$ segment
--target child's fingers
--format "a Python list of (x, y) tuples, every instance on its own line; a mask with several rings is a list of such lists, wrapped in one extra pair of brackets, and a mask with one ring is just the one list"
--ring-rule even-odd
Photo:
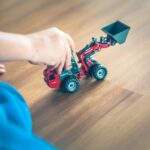
[(74, 50), (75, 48), (75, 44), (73, 40), (70, 36), (71, 35), (69, 35), (65, 33), (64, 32), (65, 36), (65, 37), (69, 45), (71, 50)]
[(57, 69), (59, 74), (61, 74), (63, 69), (65, 65), (67, 52), (68, 50), (69, 52), (68, 48), (69, 50), (69, 47), (66, 41), (64, 39), (64, 44), (63, 48), (64, 48), (63, 54), (60, 61), (60, 64)]
[(49, 66), (49, 70), (52, 71), (60, 66), (58, 65), (60, 64), (56, 64), (56, 65), (51, 66), (47, 65)]
[(35, 62), (31, 61), (27, 61), (33, 65), (40, 65), (44, 63)]
[(0, 74), (2, 74), (6, 72), (6, 70), (1, 68), (0, 69)]
[(1, 75), (6, 72), (5, 67), (3, 64), (0, 64), (0, 75)]
[(59, 74), (61, 74), (63, 69), (64, 64), (62, 63), (58, 66), (58, 70), (57, 68)]
[(58, 67), (58, 73), (61, 74), (64, 66), (65, 64), (65, 56), (62, 61)]
[(65, 69), (70, 69), (71, 65), (71, 51), (69, 46), (67, 42), (64, 43), (66, 43), (65, 46), (66, 53), (65, 64), (64, 65)]
[(57, 67), (55, 66), (49, 66), (49, 70), (52, 71)]
[(6, 67), (2, 64), (0, 64), (0, 68), (4, 68)]

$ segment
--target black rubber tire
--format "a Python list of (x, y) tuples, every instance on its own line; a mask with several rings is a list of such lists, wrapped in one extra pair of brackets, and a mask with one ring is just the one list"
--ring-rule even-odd
[(61, 87), (63, 92), (74, 93), (79, 89), (79, 80), (74, 76), (70, 76), (66, 77), (62, 83), (62, 86)]
[(107, 69), (103, 66), (100, 64), (96, 64), (93, 66), (92, 67), (90, 71), (90, 74), (97, 80), (104, 80), (107, 75)]

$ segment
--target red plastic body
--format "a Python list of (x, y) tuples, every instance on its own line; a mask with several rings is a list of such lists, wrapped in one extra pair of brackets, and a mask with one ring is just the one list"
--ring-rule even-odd
[(91, 53), (100, 51), (102, 48), (106, 48), (112, 45), (110, 44), (112, 43), (100, 44), (102, 43), (97, 43), (95, 44), (85, 51), (86, 52), (81, 53), (81, 51), (80, 51), (76, 53), (78, 57), (79, 61), (80, 64), (81, 62), (82, 68), (81, 66), (81, 70), (83, 70), (84, 74), (87, 75), (89, 71), (89, 67), (87, 66), (92, 66), (93, 64), (92, 60), (91, 62), (91, 57), (89, 57), (87, 62), (85, 61), (85, 57), (89, 54)]
[[(44, 73), (44, 79), (48, 86), (52, 88), (59, 88), (61, 84), (61, 82), (59, 74), (54, 70), (55, 71), (50, 71), (49, 67), (48, 67), (44, 70), (43, 75)], [(54, 78), (50, 80), (50, 79), (48, 78), (52, 76), (54, 76)]]

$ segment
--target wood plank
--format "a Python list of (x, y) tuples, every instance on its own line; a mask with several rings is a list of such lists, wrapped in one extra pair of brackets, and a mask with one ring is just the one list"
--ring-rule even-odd
[[(91, 129), (96, 126), (97, 130), (101, 132), (101, 128), (98, 128), (99, 122), (102, 122), (107, 115), (112, 114), (113, 110), (121, 106), (123, 102), (123, 109), (120, 110), (119, 114), (135, 103), (141, 95), (135, 94), (134, 92), (123, 89), (119, 87), (115, 87), (106, 81), (99, 84), (95, 81), (91, 82), (79, 91), (80, 92), (73, 95), (62, 95), (55, 93), (49, 94), (32, 107), (32, 111), (34, 131), (49, 141), (52, 141), (62, 149), (84, 149), (88, 150), (92, 149), (96, 150), (94, 147), (93, 143), (90, 147), (90, 142), (88, 141), (90, 148), (88, 148), (88, 145), (83, 142), (89, 140), (93, 141), (91, 138), (94, 136), (98, 137), (98, 135), (88, 136), (85, 135), (83, 139), (82, 138), (83, 135), (90, 132)], [(97, 146), (98, 146), (97, 150), (101, 148), (100, 143), (96, 139)], [(88, 87), (88, 93), (86, 90)], [(97, 91), (94, 94), (93, 91)], [(74, 142), (77, 140), (78, 143)], [(113, 116), (110, 118), (113, 119)], [(114, 117), (116, 117), (115, 113)], [(80, 95), (80, 97), (77, 96)], [(111, 123), (108, 124), (111, 125)], [(81, 136), (81, 141), (80, 139)]]
[(143, 96), (143, 97), (138, 98), (137, 95), (133, 94), (133, 95), (129, 97), (124, 101), (118, 105), (110, 112), (101, 119), (97, 121), (97, 123), (84, 133), (73, 141), (72, 143), (64, 146), (64, 149), (71, 150), (77, 149), (88, 150), (92, 150), (90, 149), (97, 150), (101, 149), (104, 150), (112, 150), (116, 149), (123, 150), (139, 150), (143, 149), (145, 150), (149, 150), (149, 144), (150, 130), (149, 126), (150, 120), (150, 116), (149, 112), (150, 110), (149, 106), (150, 100), (149, 102), (150, 97)]

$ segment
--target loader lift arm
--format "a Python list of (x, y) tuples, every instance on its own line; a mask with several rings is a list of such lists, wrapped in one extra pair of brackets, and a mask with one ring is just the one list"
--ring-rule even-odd
[(78, 57), (79, 61), (80, 64), (81, 62), (84, 71), (85, 71), (86, 74), (87, 72), (88, 71), (90, 66), (93, 65), (93, 61), (91, 56), (93, 55), (97, 52), (98, 52), (103, 48), (107, 48), (112, 45), (112, 42), (106, 37), (102, 37), (101, 35), (99, 43), (96, 38), (93, 37), (92, 40), (90, 44), (85, 46), (83, 49), (76, 53)]

